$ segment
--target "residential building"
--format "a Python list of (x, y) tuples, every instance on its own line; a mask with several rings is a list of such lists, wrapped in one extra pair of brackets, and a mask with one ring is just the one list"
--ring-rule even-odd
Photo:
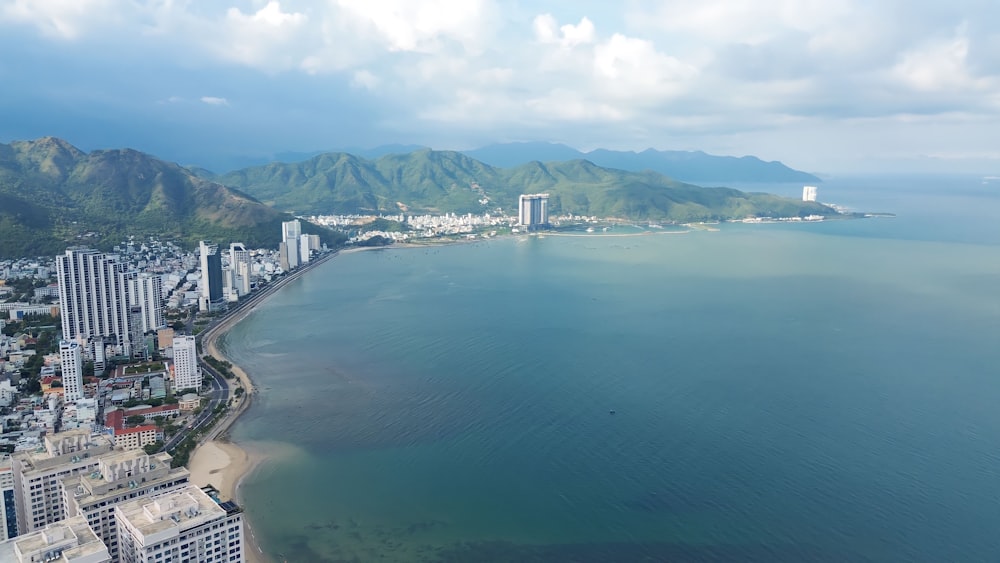
[(126, 416), (125, 411), (117, 409), (105, 414), (105, 430), (110, 437), (115, 447), (120, 450), (137, 450), (154, 443), (162, 438), (162, 432), (154, 425), (143, 425), (130, 428), (126, 427)]
[(232, 272), (232, 288), (240, 298), (251, 293), (251, 282), (250, 253), (244, 244), (239, 242), (230, 244), (230, 268)]
[(244, 544), (242, 510), (232, 502), (218, 502), (196, 486), (189, 484), (186, 488), (154, 497), (144, 497), (117, 505), (115, 511), (118, 529), (120, 560), (124, 563), (196, 562), (203, 563), (244, 562), (243, 548)]
[(200, 389), (202, 378), (198, 365), (197, 344), (194, 336), (175, 336), (173, 342), (174, 374), (174, 393), (186, 389)]
[(548, 225), (548, 194), (522, 194), (519, 198), (519, 224), (525, 227), (529, 230), (533, 230)]
[(96, 348), (104, 346), (104, 339), (109, 339), (120, 354), (130, 354), (128, 339), (130, 332), (129, 306), (125, 284), (125, 265), (118, 262), (115, 257), (109, 256), (92, 249), (72, 248), (56, 260), (63, 339), (92, 343), (96, 361), (98, 353)]
[(12, 460), (9, 455), (4, 454), (3, 458), (0, 462), (0, 540), (4, 540), (18, 536), (16, 509), (14, 476), (13, 475)]
[(64, 398), (65, 402), (71, 402), (84, 398), (83, 389), (83, 363), (82, 348), (79, 343), (75, 341), (61, 340), (59, 344), (60, 355), (62, 370), (62, 379)]
[(16, 538), (0, 542), (0, 561), (7, 563), (109, 563), (113, 561), (105, 545), (90, 527), (82, 515), (50, 524), (39, 530)]
[(203, 311), (212, 311), (220, 309), (224, 305), (223, 294), (223, 278), (221, 257), (218, 245), (213, 244), (209, 241), (199, 241), (201, 271), (199, 309)]
[(298, 267), (301, 262), (300, 257), (300, 249), (301, 223), (297, 220), (282, 223), (282, 240), (285, 244), (286, 248), (285, 256), (287, 261), (288, 268), (282, 268), (288, 270)]
[(299, 252), (300, 262), (304, 264), (309, 262), (311, 257), (311, 242), (310, 235), (304, 234), (299, 236)]
[(803, 186), (802, 197), (802, 201), (808, 202), (812, 202), (816, 201), (817, 197), (817, 191), (818, 191), (816, 186)]
[(12, 468), (15, 484), (16, 517), (19, 533), (26, 533), (36, 530), (63, 518), (64, 510), (59, 483), (63, 477), (95, 470), (99, 466), (98, 456), (111, 451), (113, 447), (110, 437), (91, 433), (90, 429), (81, 428), (45, 436), (43, 448), (29, 452), (15, 452), (12, 457)]
[(160, 275), (145, 273), (138, 273), (128, 278), (127, 283), (129, 302), (133, 307), (139, 307), (141, 311), (141, 328), (140, 335), (155, 331), (165, 326), (163, 312), (164, 304), (162, 279)]
[(184, 488), (189, 482), (190, 474), (185, 467), (171, 468), (171, 456), (166, 453), (149, 455), (140, 450), (108, 453), (101, 456), (99, 466), (95, 471), (64, 478), (62, 482), (63, 499), (67, 517), (82, 515), (106, 545), (113, 560), (119, 560), (118, 532), (114, 510), (116, 505), (141, 497), (148, 497)]

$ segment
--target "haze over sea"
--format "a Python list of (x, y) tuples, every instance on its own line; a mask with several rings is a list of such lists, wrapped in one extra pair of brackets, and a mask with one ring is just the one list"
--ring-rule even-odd
[[(326, 263), (264, 303), (221, 341), (226, 353), (249, 372), (261, 390), (252, 408), (234, 427), (234, 440), (271, 456), (242, 486), (247, 513), (266, 552), (287, 561), (977, 561), (1000, 559), (1000, 226), (1000, 183), (984, 184), (980, 178), (883, 178), (835, 178), (820, 185), (820, 200), (899, 216), (815, 224), (721, 225), (721, 231), (640, 236), (516, 237), (465, 245), (352, 253)], [(796, 196), (801, 186), (760, 186)]]

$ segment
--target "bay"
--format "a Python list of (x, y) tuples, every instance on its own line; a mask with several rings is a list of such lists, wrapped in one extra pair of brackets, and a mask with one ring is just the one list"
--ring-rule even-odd
[(821, 184), (820, 199), (872, 211), (896, 212), (898, 217), (805, 224), (720, 225), (720, 231), (622, 236), (531, 236), (443, 247), (358, 252), (338, 257), (281, 290), (225, 336), (220, 344), (255, 380), (261, 394), (233, 431), (234, 439), (270, 456), (242, 485), (247, 514), (264, 549), (278, 561), (865, 561), (989, 560), (1000, 554), (995, 524), (1000, 521), (1000, 345), (1000, 199), (997, 188), (970, 178), (849, 178)]

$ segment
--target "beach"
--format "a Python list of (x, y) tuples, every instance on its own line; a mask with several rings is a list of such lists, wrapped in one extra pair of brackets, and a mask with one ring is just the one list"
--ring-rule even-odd
[[(202, 342), (205, 353), (221, 361), (231, 362), (231, 371), (236, 375), (237, 381), (231, 388), (243, 387), (244, 393), (239, 397), (232, 396), (231, 405), (225, 417), (209, 431), (205, 440), (193, 451), (189, 465), (192, 483), (200, 487), (211, 485), (217, 489), (223, 498), (231, 499), (242, 505), (239, 490), (240, 483), (263, 459), (263, 455), (244, 448), (228, 440), (226, 436), (229, 428), (250, 405), (255, 388), (249, 375), (232, 359), (222, 354), (217, 345), (217, 339), (250, 314), (256, 306), (278, 291), (286, 284), (304, 274), (314, 267), (338, 255), (342, 251), (335, 251), (321, 257), (265, 289), (253, 298), (254, 306), (245, 306), (204, 333)], [(250, 521), (244, 516), (245, 539), (248, 547), (245, 551), (246, 561), (253, 563), (263, 563), (269, 561), (257, 544)], [(365, 249), (352, 249), (345, 252)]]

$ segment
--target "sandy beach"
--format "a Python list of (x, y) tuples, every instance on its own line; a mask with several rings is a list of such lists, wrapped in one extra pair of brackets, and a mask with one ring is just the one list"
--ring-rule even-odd
[[(253, 307), (245, 307), (240, 311), (225, 318), (222, 322), (205, 333), (202, 340), (203, 348), (206, 353), (222, 361), (227, 361), (232, 364), (231, 369), (238, 381), (230, 389), (241, 387), (245, 390), (240, 398), (232, 397), (232, 403), (227, 415), (206, 435), (206, 439), (193, 451), (188, 467), (191, 473), (191, 481), (198, 486), (213, 485), (223, 498), (231, 499), (242, 505), (239, 490), (240, 481), (253, 470), (262, 459), (261, 455), (238, 446), (225, 438), (229, 428), (250, 405), (255, 389), (251, 378), (236, 362), (222, 354), (217, 345), (217, 339), (252, 312)], [(333, 252), (310, 264), (310, 268), (302, 268), (264, 290), (255, 300), (258, 304), (277, 292), (287, 283), (301, 276), (315, 266), (337, 256), (340, 252)], [(244, 516), (246, 546), (246, 561), (253, 563), (270, 562), (258, 545), (248, 518)]]

